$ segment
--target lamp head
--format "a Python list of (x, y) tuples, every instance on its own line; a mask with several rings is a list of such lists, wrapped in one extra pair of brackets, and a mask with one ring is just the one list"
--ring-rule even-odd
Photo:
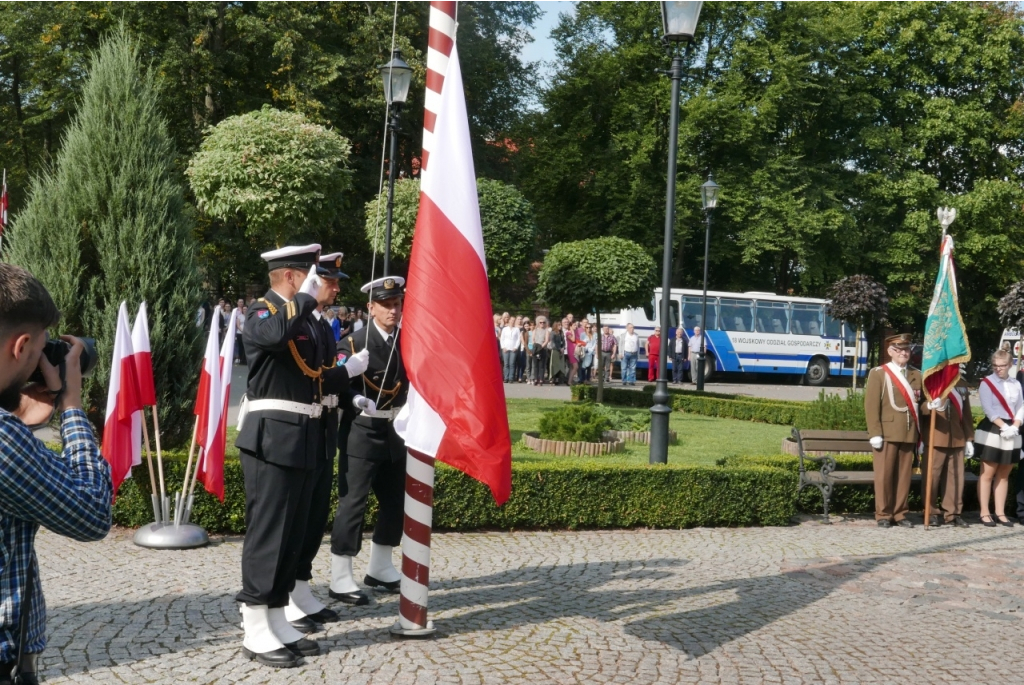
[(389, 105), (401, 105), (406, 102), (411, 84), (412, 76), (412, 68), (402, 59), (400, 50), (394, 49), (391, 61), (379, 67), (382, 76), (385, 96)]
[(693, 38), (703, 2), (681, 1), (661, 2), (663, 25), (663, 35), (666, 40), (674, 42), (689, 41)]
[(708, 179), (701, 187), (701, 193), (702, 205), (704, 210), (712, 210), (716, 208), (720, 192), (720, 186), (714, 182), (713, 174), (709, 174)]

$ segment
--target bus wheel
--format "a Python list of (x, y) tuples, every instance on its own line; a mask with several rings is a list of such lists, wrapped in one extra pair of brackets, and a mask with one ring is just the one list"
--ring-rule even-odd
[(829, 374), (828, 364), (826, 360), (820, 357), (812, 360), (809, 365), (805, 377), (807, 384), (814, 386), (818, 386), (823, 385), (828, 378)]
[(705, 354), (704, 375), (704, 380), (707, 381), (714, 374), (715, 370), (715, 357), (709, 354)]

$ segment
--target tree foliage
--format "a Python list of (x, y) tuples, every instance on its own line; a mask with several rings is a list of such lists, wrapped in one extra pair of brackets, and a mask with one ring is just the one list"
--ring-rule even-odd
[[(523, 279), (534, 253), (537, 229), (531, 205), (513, 185), (497, 180), (478, 178), (477, 187), (488, 277), (492, 289)], [(419, 204), (419, 181), (415, 179), (401, 179), (395, 185), (392, 230), (392, 256), (406, 261), (411, 254), (413, 236)], [(365, 205), (367, 239), (375, 253), (383, 254), (385, 240), (386, 190)]]
[(606, 237), (556, 244), (546, 256), (538, 277), (537, 297), (546, 303), (585, 315), (595, 310), (609, 310), (641, 306), (649, 301), (657, 280), (657, 267), (653, 259), (639, 244), (620, 238)]
[(200, 209), (216, 219), (229, 220), (244, 216), (245, 233), (250, 239), (269, 241), (279, 247), (306, 226), (326, 224), (334, 220), (344, 206), (344, 192), (351, 186), (351, 172), (346, 166), (351, 148), (349, 141), (334, 131), (310, 122), (302, 114), (285, 112), (265, 106), (261, 110), (228, 118), (210, 129), (198, 152), (189, 163), (187, 174)]
[(998, 301), (998, 312), (1001, 323), (1008, 328), (1015, 328), (1018, 330), (1024, 330), (1024, 281), (1019, 281), (1011, 286), (1003, 297)]
[(118, 306), (125, 299), (132, 310), (143, 300), (148, 305), (155, 377), (166, 443), (172, 445), (188, 437), (191, 404), (194, 399), (200, 351), (194, 317), (200, 294), (200, 280), (195, 259), (194, 218), (185, 201), (183, 184), (175, 168), (175, 152), (158, 104), (154, 73), (141, 68), (138, 45), (120, 30), (99, 48), (90, 65), (79, 108), (68, 127), (53, 170), (41, 174), (34, 183), (26, 208), (16, 216), (10, 236), (8, 258), (32, 271), (50, 291), (63, 314), (62, 327), (65, 332), (96, 337), (100, 363), (85, 388), (86, 408), (95, 424), (102, 426)]
[(829, 288), (827, 295), (830, 301), (826, 306), (826, 313), (836, 319), (863, 327), (872, 322), (882, 322), (887, 315), (889, 303), (885, 287), (864, 275), (854, 275), (839, 280)]

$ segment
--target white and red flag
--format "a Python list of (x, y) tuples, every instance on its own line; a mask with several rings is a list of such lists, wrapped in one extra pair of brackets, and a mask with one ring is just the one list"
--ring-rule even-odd
[(126, 305), (123, 301), (119, 308), (110, 373), (110, 379), (101, 452), (110, 465), (113, 488), (115, 493), (125, 478), (129, 477), (138, 447), (133, 434), (133, 414), (142, 409), (135, 369)]
[(140, 306), (131, 334), (132, 358), (135, 369), (135, 375), (139, 392), (139, 410), (132, 414), (132, 466), (138, 465), (142, 463), (143, 406), (151, 406), (156, 404), (154, 375), (152, 365), (146, 305), (144, 301)]
[(225, 336), (218, 352), (216, 326), (211, 326), (211, 333), (208, 341), (195, 412), (199, 419), (197, 427), (197, 441), (202, 450), (197, 469), (197, 477), (207, 491), (224, 501), (224, 464), (226, 445), (227, 415), (234, 356), (234, 343), (236, 327), (236, 311), (232, 311)]
[(6, 169), (3, 170), (2, 190), (0, 190), (0, 241), (8, 223), (8, 209), (9, 203), (8, 192), (6, 182)]

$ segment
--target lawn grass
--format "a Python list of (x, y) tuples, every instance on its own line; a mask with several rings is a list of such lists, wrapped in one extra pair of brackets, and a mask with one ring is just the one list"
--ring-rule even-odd
[[(670, 426), (679, 436), (677, 443), (669, 446), (668, 459), (670, 464), (712, 465), (723, 457), (779, 454), (781, 442), (791, 432), (788, 427), (673, 412), (670, 418)], [(521, 444), (522, 432), (538, 430), (541, 416), (564, 405), (566, 401), (537, 399), (507, 399), (509, 425), (513, 447), (513, 460), (524, 463), (579, 462), (579, 458), (554, 456), (535, 452)], [(625, 452), (588, 458), (582, 461), (607, 465), (648, 464), (649, 450), (648, 445), (627, 443)], [(237, 432), (233, 426), (228, 426), (226, 458), (237, 459), (239, 454), (235, 444)], [(625, 414), (643, 414), (650, 410), (616, 407), (616, 411)]]
[[(670, 428), (678, 433), (678, 442), (668, 447), (668, 460), (669, 464), (712, 465), (720, 458), (741, 455), (774, 455), (780, 453), (781, 440), (790, 434), (789, 427), (673, 412), (670, 418)], [(523, 431), (537, 431), (541, 416), (562, 406), (564, 401), (531, 399), (507, 399), (510, 431), (513, 443), (513, 461), (535, 463), (578, 461), (608, 465), (633, 465), (648, 464), (649, 446), (641, 444), (627, 443), (625, 452), (582, 459), (542, 454), (525, 447), (520, 440)], [(616, 411), (625, 414), (640, 414), (650, 410), (616, 407)]]

